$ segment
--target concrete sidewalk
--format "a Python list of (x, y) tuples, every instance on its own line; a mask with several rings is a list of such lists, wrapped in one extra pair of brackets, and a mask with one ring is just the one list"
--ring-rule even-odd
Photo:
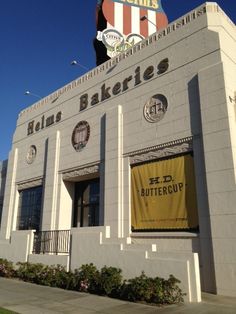
[(164, 314), (184, 314), (188, 313), (195, 314), (236, 314), (236, 298), (230, 298), (215, 296), (207, 294), (203, 294), (203, 302), (196, 304), (185, 304), (160, 307), (148, 306), (140, 304), (131, 303), (114, 299), (70, 291), (66, 291), (61, 289), (46, 287), (22, 282), (16, 280), (0, 278), (0, 306), (13, 311), (24, 314), (37, 314), (41, 313), (46, 314), (54, 314), (58, 313), (73, 314), (145, 314), (153, 314), (157, 313)]

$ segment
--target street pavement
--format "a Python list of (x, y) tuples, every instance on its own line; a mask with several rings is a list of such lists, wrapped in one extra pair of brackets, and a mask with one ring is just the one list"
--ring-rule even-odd
[(236, 298), (218, 296), (207, 294), (203, 294), (203, 301), (200, 303), (196, 303), (166, 306), (159, 307), (140, 304), (82, 293), (37, 285), (11, 279), (0, 278), (0, 306), (12, 311), (24, 314), (58, 314), (62, 313), (69, 314), (151, 314), (184, 314), (188, 313), (193, 314), (236, 314)]

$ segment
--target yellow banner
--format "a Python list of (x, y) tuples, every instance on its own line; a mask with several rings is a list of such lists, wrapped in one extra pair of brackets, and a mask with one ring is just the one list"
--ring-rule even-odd
[(197, 205), (195, 187), (195, 182), (193, 158), (190, 154), (182, 156), (156, 162), (147, 163), (142, 165), (134, 166), (131, 170), (132, 198), (131, 213), (131, 218), (132, 230), (163, 229), (190, 229), (198, 227), (198, 222)]

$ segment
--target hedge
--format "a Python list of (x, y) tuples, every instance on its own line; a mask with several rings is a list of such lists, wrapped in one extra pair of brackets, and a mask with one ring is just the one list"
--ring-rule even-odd
[(143, 271), (140, 276), (125, 281), (122, 276), (122, 270), (118, 268), (105, 266), (99, 271), (93, 263), (82, 265), (79, 269), (75, 269), (74, 272), (68, 271), (61, 265), (55, 265), (49, 266), (39, 263), (35, 264), (26, 262), (24, 263), (17, 263), (14, 267), (13, 263), (4, 259), (0, 259), (0, 277), (13, 278), (18, 278), (24, 281), (52, 287), (55, 287), (82, 292), (86, 292), (116, 298), (134, 302), (144, 302), (152, 304), (175, 304), (183, 301), (184, 294), (178, 285), (181, 282), (172, 275), (171, 274), (167, 280), (159, 277), (152, 278), (147, 276)]

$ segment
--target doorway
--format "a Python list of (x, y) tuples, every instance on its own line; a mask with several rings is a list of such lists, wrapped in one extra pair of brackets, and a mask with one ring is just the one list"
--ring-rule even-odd
[(88, 180), (75, 183), (74, 207), (73, 227), (82, 227), (99, 226), (99, 211), (100, 189), (100, 185), (99, 178), (95, 178), (97, 179)]

